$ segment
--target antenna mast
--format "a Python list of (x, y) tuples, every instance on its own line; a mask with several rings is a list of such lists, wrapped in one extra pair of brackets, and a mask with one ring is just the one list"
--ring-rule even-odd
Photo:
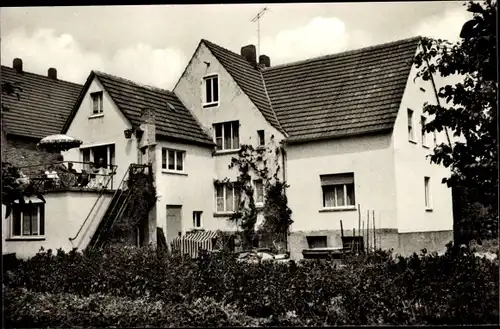
[(257, 22), (257, 30), (258, 38), (257, 53), (257, 57), (260, 56), (260, 19), (264, 14), (265, 12), (269, 10), (266, 5), (251, 21), (252, 22)]

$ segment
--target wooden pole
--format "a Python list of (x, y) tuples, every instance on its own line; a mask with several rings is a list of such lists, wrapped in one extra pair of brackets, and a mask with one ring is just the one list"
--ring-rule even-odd
[(373, 232), (374, 238), (374, 248), (376, 252), (376, 238), (375, 223), (375, 212), (376, 211), (372, 210), (372, 216), (373, 224), (373, 228), (374, 234)]
[[(360, 236), (362, 236), (363, 241), (364, 239), (364, 221), (362, 221), (362, 228)], [(365, 246), (365, 243), (364, 244)]]
[(367, 235), (367, 248), (368, 252), (370, 252), (370, 248), (369, 250), (370, 245), (370, 241), (369, 224), (370, 222), (369, 217), (369, 213), (370, 213), (368, 209), (367, 212), (367, 233), (366, 231)]
[(362, 235), (361, 234), (361, 219), (360, 204), (358, 204), (358, 234)]
[(353, 238), (355, 235), (355, 228), (353, 228)]
[(342, 220), (340, 220), (341, 232), (341, 237), (344, 237), (343, 230), (343, 225)]

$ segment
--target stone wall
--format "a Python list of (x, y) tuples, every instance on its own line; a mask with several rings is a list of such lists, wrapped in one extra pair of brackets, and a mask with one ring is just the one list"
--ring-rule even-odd
[[(422, 249), (426, 248), (428, 252), (439, 252), (445, 249), (446, 244), (453, 240), (453, 231), (447, 231), (418, 232), (406, 233), (398, 233), (396, 229), (376, 229), (376, 247), (385, 250), (393, 249), (394, 253), (407, 256), (415, 252), (419, 254)], [(302, 251), (309, 248), (307, 240), (307, 236), (327, 236), (327, 248), (342, 248), (341, 234), (340, 230), (319, 230), (317, 231), (301, 231), (291, 232), (289, 239), (289, 247), (291, 259), (303, 259)], [(373, 248), (373, 230), (369, 230), (370, 242), (370, 248)], [(343, 232), (345, 236), (352, 236), (352, 230)], [(366, 234), (365, 232), (364, 243), (366, 247)]]

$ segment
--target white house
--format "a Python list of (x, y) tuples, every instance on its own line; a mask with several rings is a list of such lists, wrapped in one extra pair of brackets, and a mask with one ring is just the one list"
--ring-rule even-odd
[[(145, 243), (156, 241), (155, 227), (161, 227), (166, 234), (167, 243), (193, 229), (233, 231), (238, 229), (227, 220), (237, 207), (238, 191), (221, 181), (236, 181), (238, 172), (228, 167), (243, 143), (255, 146), (273, 144), (282, 146), (283, 152), (278, 154), (280, 178), (290, 185), (286, 192), (294, 223), (290, 229), (288, 247), (293, 258), (302, 258), (302, 250), (326, 247), (341, 247), (341, 222), (345, 235), (359, 234), (359, 226), (370, 227), (369, 235), (373, 236), (374, 222), (377, 248), (392, 248), (401, 253), (418, 251), (423, 248), (438, 250), (451, 240), (453, 223), (451, 192), (440, 180), (449, 174), (446, 169), (430, 163), (426, 157), (435, 144), (446, 140), (441, 134), (429, 135), (421, 133), (421, 120), (433, 120), (422, 113), (423, 102), (436, 102), (434, 85), (413, 79), (416, 72), (411, 63), (419, 46), (419, 37), (273, 67), (268, 56), (260, 55), (258, 64), (254, 46), (244, 46), (239, 54), (202, 39), (173, 91), (144, 86), (125, 79), (94, 71), (90, 75), (62, 131), (83, 141), (82, 147), (65, 152), (65, 160), (85, 163), (101, 161), (105, 166), (117, 166), (112, 182), (94, 202), (103, 204), (95, 210), (86, 209), (73, 218), (81, 224), (68, 224), (67, 236), (59, 235), (61, 246), (85, 248), (111, 205), (130, 164), (152, 163), (158, 197), (155, 210), (141, 239)], [(257, 206), (261, 206), (265, 197), (261, 181), (253, 177)], [(68, 237), (78, 236), (69, 244)], [(83, 163), (77, 170), (86, 169)]]

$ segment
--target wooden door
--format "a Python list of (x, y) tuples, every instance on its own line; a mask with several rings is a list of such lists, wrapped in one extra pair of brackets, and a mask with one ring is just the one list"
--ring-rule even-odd
[(166, 233), (167, 245), (169, 246), (175, 237), (177, 237), (182, 230), (182, 206), (176, 205), (167, 205)]

